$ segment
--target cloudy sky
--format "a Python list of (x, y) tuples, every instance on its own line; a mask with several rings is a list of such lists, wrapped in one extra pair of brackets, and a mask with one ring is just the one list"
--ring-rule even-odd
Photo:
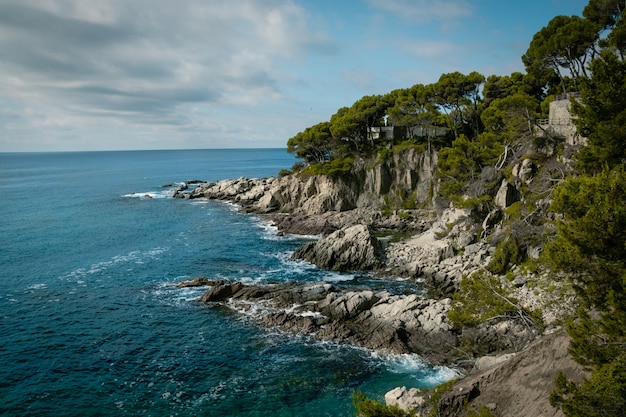
[(328, 120), (335, 111), (366, 95), (386, 93), (394, 89), (436, 82), (441, 74), (455, 71), (505, 75), (524, 70), (520, 57), (526, 51), (533, 35), (557, 15), (580, 15), (588, 0), (105, 0), (0, 0), (0, 152), (13, 151), (119, 150), (140, 149), (284, 147), (288, 139), (312, 124)]

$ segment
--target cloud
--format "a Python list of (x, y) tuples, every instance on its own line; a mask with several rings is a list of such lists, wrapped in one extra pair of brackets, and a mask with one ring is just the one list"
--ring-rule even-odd
[(426, 23), (434, 21), (446, 25), (451, 21), (472, 17), (472, 8), (466, 0), (367, 0), (371, 6), (393, 14), (405, 20), (412, 21), (416, 23)]
[(176, 126), (188, 124), (194, 107), (236, 103), (254, 105), (282, 98), (284, 81), (289, 78), (287, 66), (309, 55), (331, 55), (337, 52), (333, 42), (309, 26), (307, 12), (288, 0), (241, 0), (225, 2), (220, 0), (106, 0), (95, 2), (76, 0), (6, 0), (0, 3), (0, 88), (3, 92), (0, 102), (0, 120), (19, 112), (21, 120), (37, 125), (42, 119), (28, 114), (44, 115), (42, 120), (53, 118), (83, 125), (96, 125), (110, 121), (131, 126), (156, 124)]
[(456, 53), (460, 52), (461, 48), (457, 44), (448, 41), (430, 40), (417, 40), (413, 41), (404, 41), (399, 48), (413, 55), (421, 58), (436, 59), (445, 59)]

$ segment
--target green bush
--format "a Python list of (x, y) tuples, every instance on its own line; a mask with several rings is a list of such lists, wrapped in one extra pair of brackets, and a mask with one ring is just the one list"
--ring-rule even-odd
[(493, 413), (485, 406), (484, 406), (480, 408), (478, 412), (472, 410), (468, 411), (467, 417), (495, 417)]
[(362, 392), (358, 391), (353, 394), (353, 405), (357, 411), (355, 415), (358, 417), (411, 417), (416, 414), (407, 412), (395, 406), (387, 406), (366, 397)]
[(504, 274), (509, 268), (511, 264), (519, 264), (523, 259), (523, 255), (515, 238), (511, 234), (507, 234), (507, 236), (497, 245), (496, 250), (491, 261), (486, 268), (488, 271), (494, 274)]
[(338, 177), (347, 174), (351, 171), (353, 165), (354, 159), (353, 157), (344, 157), (346, 158), (337, 159), (321, 164), (318, 163), (309, 165), (301, 171), (301, 175), (306, 176), (323, 175), (333, 177)]
[(427, 400), (425, 404), (425, 408), (430, 408), (430, 413), (429, 411), (428, 417), (439, 417), (439, 403), (445, 393), (451, 391), (453, 386), (458, 380), (454, 379), (437, 386), (432, 389), (429, 396), (427, 396)]
[(510, 296), (510, 291), (504, 287), (498, 277), (485, 271), (480, 271), (468, 276), (462, 278), (460, 291), (453, 295), (451, 308), (448, 313), (448, 317), (450, 321), (454, 326), (459, 328), (465, 326), (475, 326), (487, 320), (507, 316), (509, 313), (521, 310), (518, 304), (518, 300)]

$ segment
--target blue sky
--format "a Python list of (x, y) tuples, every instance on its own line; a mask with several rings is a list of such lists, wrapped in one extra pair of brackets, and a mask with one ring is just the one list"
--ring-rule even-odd
[(0, 151), (37, 151), (285, 147), (288, 139), (312, 124), (328, 120), (339, 107), (348, 106), (365, 95), (383, 94), (395, 89), (436, 82), (441, 74), (457, 71), (504, 75), (524, 70), (521, 59), (534, 35), (556, 15), (582, 15), (586, 0), (282, 0), (0, 0)]

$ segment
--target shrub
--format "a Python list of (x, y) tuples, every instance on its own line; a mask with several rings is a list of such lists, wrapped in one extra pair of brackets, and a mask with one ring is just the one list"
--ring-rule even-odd
[(395, 406), (387, 406), (366, 397), (362, 392), (358, 391), (353, 394), (353, 406), (357, 409), (356, 416), (361, 417), (410, 417), (415, 415), (405, 411)]
[(301, 175), (306, 176), (323, 175), (333, 177), (339, 177), (350, 172), (355, 158), (349, 157), (338, 159), (336, 159), (326, 163), (320, 164), (312, 164), (308, 166), (301, 171)]
[(497, 245), (496, 250), (491, 261), (486, 268), (488, 271), (494, 274), (503, 274), (508, 270), (510, 265), (520, 263), (523, 259), (523, 255), (515, 238), (511, 234), (507, 234), (507, 236)]
[(461, 282), (460, 292), (453, 294), (452, 308), (448, 311), (448, 318), (455, 327), (470, 326), (475, 326), (482, 322), (487, 320), (505, 316), (511, 311), (517, 308), (517, 300), (509, 296), (509, 292), (503, 287), (499, 278), (484, 271), (480, 271), (469, 276), (464, 276)]

